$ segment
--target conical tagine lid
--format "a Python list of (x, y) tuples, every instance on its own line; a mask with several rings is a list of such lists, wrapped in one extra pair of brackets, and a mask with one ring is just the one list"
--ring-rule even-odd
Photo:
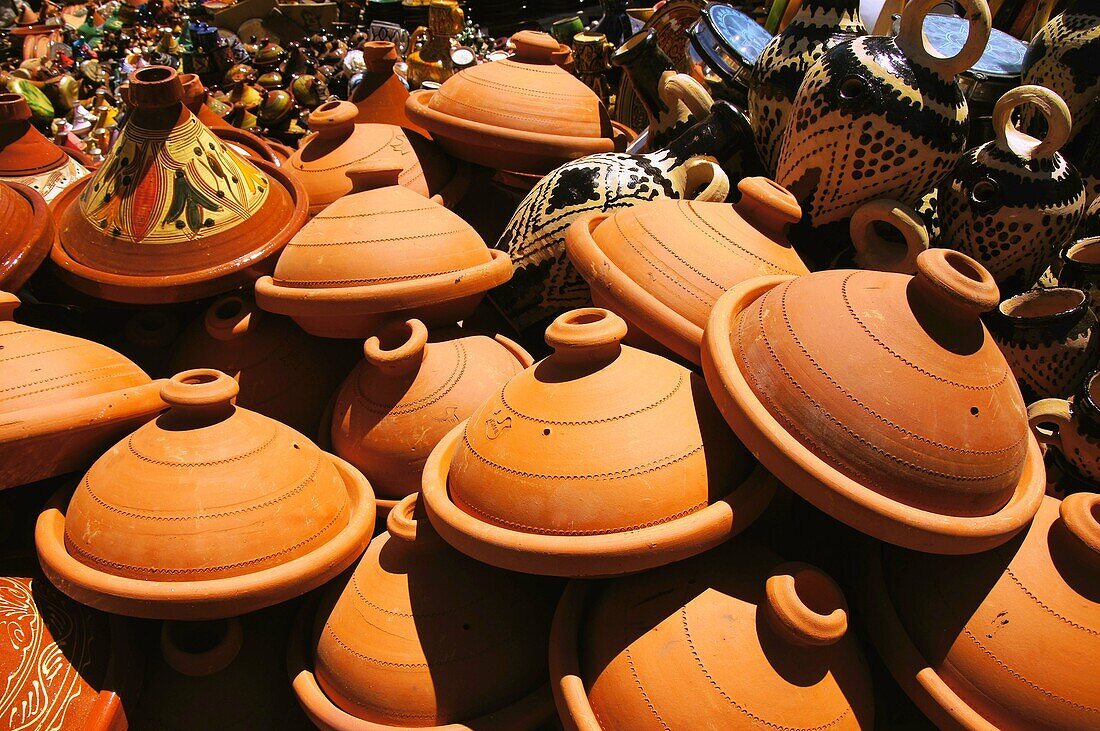
[(36, 542), (43, 567), (53, 583), (77, 600), (118, 614), (169, 619), (205, 619), (237, 615), (295, 597), (325, 582), (350, 564), (368, 544), (374, 522), (374, 498), (367, 480), (348, 464), (319, 450), (310, 440), (281, 423), (233, 405), (238, 388), (234, 380), (220, 371), (198, 369), (175, 375), (161, 390), (169, 410), (113, 447), (91, 467), (68, 502), (66, 491), (59, 492), (38, 520)]
[(37, 191), (49, 202), (59, 195), (69, 184), (88, 174), (88, 170), (63, 149), (44, 137), (31, 123), (31, 111), (26, 101), (21, 95), (13, 93), (0, 94), (0, 177), (7, 181), (26, 185)]
[(762, 277), (737, 285), (715, 304), (704, 335), (703, 366), (711, 391), (734, 431), (779, 479), (822, 510), (879, 539), (920, 550), (944, 553), (972, 553), (998, 545), (1026, 526), (1040, 502), (1046, 480), (1038, 445), (1029, 432), (1023, 399), (1008, 364), (978, 316), (998, 304), (998, 290), (988, 272), (963, 253), (932, 248), (917, 256), (917, 276), (869, 271), (833, 270), (796, 278)]
[(43, 197), (33, 189), (17, 183), (0, 182), (0, 289), (10, 292), (16, 292), (36, 270), (49, 252), (55, 233), (53, 217)]
[(770, 501), (776, 482), (728, 431), (699, 377), (671, 360), (619, 344), (627, 329), (624, 320), (606, 310), (591, 308), (564, 313), (547, 330), (546, 339), (556, 352), (513, 378), (461, 426), (455, 428), (433, 451), (425, 468), (422, 492), (433, 525), (448, 542), (478, 560), (512, 570), (563, 576), (614, 575), (670, 563), (721, 543), (751, 523)]
[(183, 89), (175, 70), (155, 65), (132, 73), (128, 95), (134, 111), (101, 167), (92, 176), (68, 189), (57, 201), (59, 236), (51, 254), (63, 280), (80, 291), (109, 300), (136, 303), (182, 302), (217, 294), (253, 280), (305, 221), (307, 202), (303, 189), (277, 168), (258, 160), (247, 161), (207, 128), (181, 102)]

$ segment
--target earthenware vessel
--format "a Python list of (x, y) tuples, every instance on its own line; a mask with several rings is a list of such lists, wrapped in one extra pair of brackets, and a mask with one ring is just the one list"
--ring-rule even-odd
[(272, 419), (233, 405), (239, 389), (232, 377), (213, 369), (196, 369), (178, 374), (165, 383), (160, 393), (170, 410), (122, 440), (94, 463), (73, 493), (64, 489), (55, 494), (38, 519), (35, 544), (45, 573), (57, 587), (80, 602), (118, 614), (151, 618), (198, 620), (230, 617), (285, 601), (323, 584), (352, 563), (369, 542), (375, 518), (374, 496), (366, 479), (345, 461), (323, 452), (305, 436)]
[(866, 607), (869, 634), (895, 679), (938, 728), (993, 729), (1083, 729), (1095, 726), (1100, 679), (1091, 669), (1100, 647), (1100, 604), (1096, 590), (1100, 577), (1100, 495), (1082, 492), (1060, 501), (1045, 496), (1027, 533), (992, 551), (965, 557), (933, 556), (883, 545), (867, 546)]
[(993, 278), (975, 260), (948, 249), (930, 249), (917, 256), (917, 276), (857, 270), (820, 271), (801, 277), (761, 277), (738, 284), (716, 302), (703, 336), (703, 368), (712, 393), (730, 425), (758, 459), (792, 490), (831, 516), (881, 540), (936, 553), (972, 553), (999, 545), (1024, 528), (1038, 507), (1046, 481), (1039, 446), (1026, 427), (1024, 401), (1006, 360), (978, 317), (1000, 302)]
[(52, 143), (31, 125), (31, 112), (24, 98), (17, 94), (5, 93), (0, 95), (0, 180), (26, 185), (35, 190), (49, 203), (60, 194), (62, 190), (80, 178), (88, 174), (88, 169), (64, 149)]
[(1007, 299), (986, 319), (990, 330), (1015, 374), (1026, 404), (1044, 398), (1064, 398), (1075, 393), (1082, 382), (1100, 363), (1100, 342), (1093, 342), (1093, 334), (1097, 321), (1086, 292), (1071, 288), (1048, 288), (1032, 290)]
[(182, 86), (174, 69), (154, 65), (134, 72), (130, 78), (129, 98), (134, 108), (102, 166), (92, 175), (67, 188), (54, 204), (59, 232), (51, 255), (58, 277), (76, 290), (102, 299), (132, 303), (183, 302), (217, 294), (251, 282), (273, 265), (275, 256), (304, 222), (308, 208), (304, 189), (281, 170), (259, 160), (247, 161), (222, 142), (181, 103)]
[(413, 494), (402, 499), (389, 514), (386, 532), (374, 539), (347, 584), (330, 587), (311, 622), (302, 622), (293, 637), (288, 665), (298, 699), (313, 721), (322, 729), (468, 728), (533, 731), (554, 718), (553, 704), (547, 684), (547, 649), (554, 604), (561, 590), (557, 581), (508, 572), (478, 563), (455, 551), (436, 535)]
[(607, 310), (588, 308), (563, 314), (547, 329), (546, 340), (555, 353), (516, 376), (436, 446), (425, 467), (421, 493), (433, 525), (452, 546), (483, 562), (512, 570), (559, 576), (609, 576), (654, 567), (699, 553), (730, 538), (753, 521), (770, 501), (776, 484), (725, 427), (699, 376), (673, 361), (620, 344), (627, 328), (625, 321)]
[(416, 124), (428, 130), (435, 141), (454, 157), (491, 168), (543, 174), (568, 161), (588, 155), (625, 149), (626, 137), (614, 129), (602, 103), (590, 88), (554, 63), (553, 57), (560, 45), (550, 35), (534, 31), (521, 31), (510, 37), (517, 49), (513, 57), (470, 67), (450, 78), (438, 89), (413, 91), (406, 105), (406, 114)]
[(455, 74), (455, 65), (452, 59), (452, 46), (454, 37), (463, 31), (465, 24), (465, 15), (457, 0), (431, 0), (428, 4), (428, 25), (419, 27), (411, 35), (407, 57), (407, 80), (411, 89), (420, 89), (427, 80), (440, 85)]
[(871, 678), (857, 640), (849, 630), (848, 607), (841, 590), (829, 576), (805, 563), (786, 563), (769, 550), (742, 538), (710, 552), (674, 565), (602, 583), (571, 582), (555, 613), (550, 645), (551, 679), (558, 711), (567, 728), (598, 730), (692, 728), (753, 729), (762, 727), (860, 729), (873, 726), (874, 706)]
[(379, 511), (387, 511), (400, 499), (419, 490), (424, 464), (431, 450), (456, 425), (466, 419), (513, 376), (534, 363), (530, 355), (517, 344), (499, 335), (492, 337), (449, 327), (432, 332), (418, 319), (392, 323), (362, 345), (363, 360), (349, 374), (338, 391), (330, 425), (333, 452), (358, 468), (370, 481), (378, 497)]
[[(574, 74), (594, 92), (606, 107), (614, 99), (610, 87), (609, 74), (611, 67), (610, 54), (614, 51), (614, 47), (603, 34), (580, 31), (567, 40), (572, 44), (574, 55)], [(578, 17), (574, 16), (578, 26), (580, 25)]]
[(1100, 306), (1100, 237), (1090, 237), (1078, 241), (1062, 250), (1058, 260), (1052, 265), (1051, 270), (1042, 283), (1045, 286), (1062, 286), (1080, 289), (1088, 293), (1091, 307), (1096, 311)]
[(868, 33), (860, 17), (858, 0), (806, 0), (800, 4), (789, 24), (768, 42), (756, 60), (749, 83), (748, 112), (753, 128), (757, 149), (767, 175), (775, 176), (780, 151), (793, 105), (803, 80), (810, 67), (829, 50), (842, 42)]
[(969, 108), (956, 76), (971, 67), (981, 56), (990, 32), (990, 16), (985, 0), (967, 0), (962, 4), (970, 27), (966, 42), (957, 55), (945, 59), (926, 50), (921, 25), (937, 0), (922, 0), (906, 5), (897, 37), (865, 36), (841, 42), (810, 65), (791, 109), (778, 160), (776, 180), (798, 198), (809, 226), (817, 227), (847, 218), (866, 201), (889, 197), (911, 206), (950, 171), (966, 146)]
[(366, 69), (359, 84), (353, 90), (349, 99), (359, 109), (355, 121), (359, 123), (386, 124), (407, 128), (428, 137), (427, 132), (410, 121), (404, 111), (405, 103), (409, 95), (408, 90), (394, 71), (394, 65), (401, 60), (393, 42), (384, 40), (365, 41), (361, 48)]
[(1100, 398), (1100, 373), (1092, 372), (1070, 398), (1047, 398), (1034, 403), (1027, 409), (1032, 430), (1040, 442), (1059, 451), (1076, 474), (1094, 483), (1100, 483)]
[(13, 318), (20, 301), (15, 295), (0, 291), (0, 338), (4, 339), (0, 361), (0, 383), (4, 383), (4, 396), (0, 403), (0, 489), (6, 489), (86, 467), (122, 435), (155, 416), (165, 405), (159, 394), (162, 383), (153, 381), (136, 365), (109, 348), (84, 339), (16, 323)]
[(0, 290), (16, 292), (37, 269), (50, 251), (56, 231), (52, 215), (45, 200), (37, 191), (23, 184), (0, 181)]
[[(938, 204), (941, 226), (939, 245), (964, 252), (984, 264), (1004, 293), (1019, 292), (1031, 288), (1072, 238), (1085, 209), (1085, 188), (1076, 169), (1058, 152), (1070, 132), (1070, 113), (1064, 102), (1050, 90), (1035, 86), (1020, 86), (1003, 95), (994, 109), (995, 140), (968, 151), (961, 157), (949, 176), (939, 186)], [(1046, 137), (1040, 141), (1015, 128), (1012, 118), (1013, 111), (1027, 104), (1041, 109), (1047, 125)]]
[(171, 345), (166, 372), (173, 373), (200, 367), (220, 370), (237, 380), (239, 390), (235, 404), (279, 421), (305, 434), (316, 434), (325, 406), (355, 361), (356, 350), (353, 343), (316, 338), (305, 333), (291, 319), (260, 310), (249, 295), (229, 295), (213, 302), (205, 312), (187, 327)]

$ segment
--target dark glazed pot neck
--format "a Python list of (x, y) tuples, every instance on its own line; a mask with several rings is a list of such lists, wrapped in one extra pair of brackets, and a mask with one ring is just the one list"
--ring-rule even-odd
[(1074, 398), (1074, 404), (1073, 408), (1074, 416), (1083, 432), (1092, 437), (1100, 437), (1100, 371), (1094, 371), (1083, 383)]
[(612, 64), (623, 69), (643, 106), (652, 125), (660, 114), (668, 111), (668, 107), (660, 97), (659, 90), (661, 75), (667, 71), (675, 71), (672, 62), (659, 48), (655, 31), (651, 29), (634, 35), (621, 46), (612, 56)]
[(710, 116), (689, 128), (679, 137), (669, 144), (667, 150), (679, 165), (696, 155), (707, 155), (723, 163), (739, 154), (742, 161), (742, 169), (737, 178), (755, 174), (762, 166), (757, 155), (752, 128), (745, 114), (726, 101), (716, 101), (712, 108)]

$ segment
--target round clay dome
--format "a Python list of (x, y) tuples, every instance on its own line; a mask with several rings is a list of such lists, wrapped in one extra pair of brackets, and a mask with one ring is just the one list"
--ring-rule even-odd
[(17, 292), (36, 270), (48, 254), (56, 232), (52, 214), (42, 196), (30, 187), (20, 184), (0, 180), (0, 289), (11, 292)]

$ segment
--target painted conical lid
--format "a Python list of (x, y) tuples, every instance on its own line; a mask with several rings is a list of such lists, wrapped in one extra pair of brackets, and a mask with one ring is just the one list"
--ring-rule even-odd
[(25, 99), (17, 93), (0, 94), (0, 176), (10, 182), (22, 183), (36, 190), (49, 201), (55, 197), (70, 183), (87, 174), (88, 170), (58, 146), (54, 144), (32, 126), (30, 109)]

